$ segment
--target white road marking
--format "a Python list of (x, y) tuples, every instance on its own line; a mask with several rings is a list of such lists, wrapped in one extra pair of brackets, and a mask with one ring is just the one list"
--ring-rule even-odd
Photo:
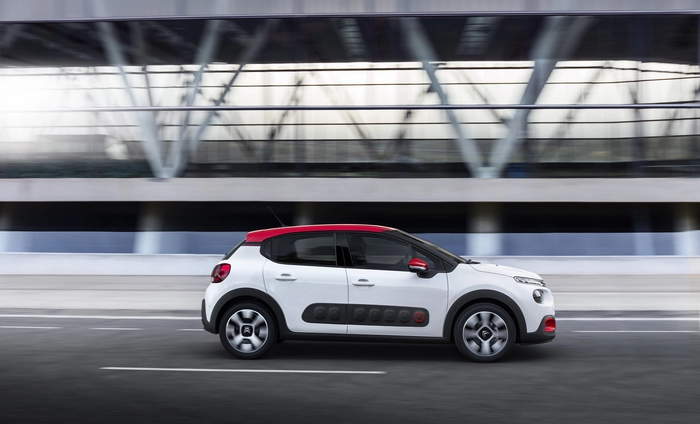
[(124, 328), (110, 327), (107, 327), (103, 328), (89, 328), (92, 330), (109, 330), (128, 331), (139, 331), (143, 329), (141, 328)]
[(576, 317), (560, 318), (556, 317), (556, 321), (700, 321), (700, 317), (668, 317), (646, 318), (640, 318), (612, 317)]
[(578, 333), (696, 333), (699, 331), (687, 330), (670, 330), (666, 331), (662, 330), (579, 330), (571, 332)]
[(59, 327), (39, 326), (0, 326), (0, 329), (60, 329), (63, 327)]
[(179, 329), (176, 331), (189, 331), (198, 332), (202, 332), (205, 330), (203, 329)]
[(288, 374), (352, 374), (373, 375), (388, 374), (384, 371), (361, 371), (339, 370), (289, 370), (267, 369), (206, 369), (184, 368), (150, 368), (128, 367), (101, 367), (100, 370), (131, 371), (150, 371), (173, 372), (183, 372), (236, 373), (265, 373)]
[(129, 320), (201, 320), (201, 317), (186, 317), (164, 316), (104, 316), (96, 315), (98, 316), (78, 315), (35, 315), (19, 314), (15, 315), (11, 314), (0, 314), (0, 318), (47, 318), (54, 319), (52, 318), (61, 319), (94, 319)]

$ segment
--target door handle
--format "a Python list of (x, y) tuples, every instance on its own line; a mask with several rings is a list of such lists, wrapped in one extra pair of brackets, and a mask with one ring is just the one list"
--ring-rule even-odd
[(282, 274), (275, 276), (275, 279), (279, 281), (295, 281), (296, 279), (296, 277), (294, 277), (290, 274), (286, 273), (282, 273)]
[(359, 279), (357, 280), (352, 282), (353, 285), (361, 287), (370, 287), (375, 285), (375, 283), (373, 283), (366, 279)]

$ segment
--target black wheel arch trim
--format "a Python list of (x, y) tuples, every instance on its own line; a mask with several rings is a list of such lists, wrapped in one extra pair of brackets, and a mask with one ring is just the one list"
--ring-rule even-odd
[(495, 301), (503, 304), (512, 312), (514, 320), (518, 330), (517, 332), (516, 343), (519, 342), (520, 334), (525, 334), (527, 330), (525, 318), (519, 306), (509, 296), (497, 291), (496, 290), (478, 290), (467, 293), (454, 302), (448, 311), (444, 324), (443, 337), (451, 338), (453, 326), (459, 312), (467, 305), (479, 301)]
[[(278, 329), (278, 338), (289, 331), (287, 327), (285, 317), (281, 308), (277, 302), (268, 294), (258, 289), (246, 288), (239, 288), (228, 292), (220, 298), (213, 308), (212, 315), (212, 320), (208, 326), (213, 329), (216, 335), (219, 331), (219, 326), (220, 314), (224, 312), (224, 307), (237, 299), (247, 300), (258, 299), (265, 304), (262, 306), (267, 306), (274, 315)], [(208, 324), (205, 321), (205, 330)], [(203, 321), (205, 319), (203, 314)]]

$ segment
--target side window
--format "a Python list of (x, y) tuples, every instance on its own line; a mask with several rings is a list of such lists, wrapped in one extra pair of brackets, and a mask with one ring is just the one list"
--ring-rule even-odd
[(335, 235), (331, 233), (329, 234), (297, 234), (280, 237), (272, 240), (271, 253), (271, 259), (276, 262), (288, 264), (326, 266), (336, 266), (336, 248)]
[(412, 257), (412, 247), (405, 243), (379, 236), (362, 234), (353, 234), (349, 233), (347, 237), (351, 255), (353, 266), (360, 268), (386, 270), (408, 271), (408, 262)]

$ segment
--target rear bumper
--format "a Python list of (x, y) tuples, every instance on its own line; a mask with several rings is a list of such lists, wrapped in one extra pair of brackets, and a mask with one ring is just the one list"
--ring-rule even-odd
[(554, 318), (554, 315), (548, 315), (543, 317), (540, 324), (538, 328), (535, 332), (527, 333), (521, 333), (519, 343), (522, 344), (533, 344), (544, 343), (552, 341), (555, 337), (556, 331), (550, 332), (545, 332), (545, 321), (549, 318)]
[(205, 300), (202, 300), (201, 311), (201, 316), (202, 322), (204, 329), (205, 330), (213, 334), (216, 334), (216, 331), (215, 324), (207, 320), (205, 308)]

